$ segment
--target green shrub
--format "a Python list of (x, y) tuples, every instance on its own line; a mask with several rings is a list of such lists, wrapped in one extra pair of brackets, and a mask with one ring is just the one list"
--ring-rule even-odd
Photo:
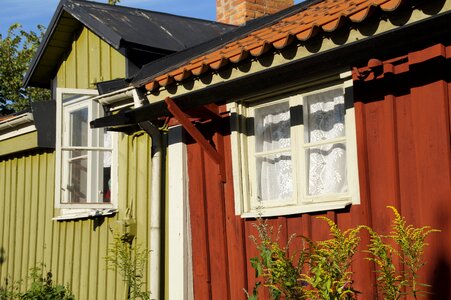
[[(360, 232), (364, 227), (370, 232), (370, 243), (365, 251), (371, 255), (367, 259), (374, 262), (376, 266), (378, 291), (388, 300), (395, 300), (405, 296), (410, 295), (416, 298), (426, 292), (424, 288), (428, 285), (418, 282), (418, 271), (425, 264), (422, 259), (426, 238), (430, 233), (439, 231), (427, 226), (417, 228), (407, 224), (394, 207), (389, 207), (395, 215), (390, 235), (380, 235), (367, 226), (359, 226), (342, 231), (338, 227), (332, 220), (324, 217), (318, 217), (328, 223), (331, 238), (324, 241), (312, 241), (306, 237), (300, 236), (303, 241), (304, 247), (293, 255), (289, 256), (289, 245), (293, 235), (284, 248), (279, 244), (278, 235), (274, 238), (273, 228), (266, 221), (259, 218), (255, 225), (258, 232), (258, 237), (251, 236), (258, 250), (258, 256), (250, 259), (251, 264), (259, 278), (251, 294), (246, 292), (248, 299), (258, 299), (258, 290), (260, 286), (268, 287), (271, 299), (296, 299), (347, 300), (356, 299), (357, 291), (353, 289), (353, 273), (351, 269), (351, 264), (360, 242)], [(398, 271), (393, 260), (394, 256), (400, 260), (401, 267)], [(390, 241), (396, 246), (391, 246)]]
[(43, 267), (37, 267), (37, 266), (30, 269), (30, 273), (29, 278), (31, 282), (29, 289), (25, 292), (20, 292), (20, 284), (22, 280), (10, 283), (6, 279), (5, 286), (0, 288), (0, 300), (6, 299), (11, 300), (15, 299), (34, 300), (74, 300), (75, 298), (69, 287), (54, 283), (52, 277), (52, 272), (47, 272), (44, 277)]

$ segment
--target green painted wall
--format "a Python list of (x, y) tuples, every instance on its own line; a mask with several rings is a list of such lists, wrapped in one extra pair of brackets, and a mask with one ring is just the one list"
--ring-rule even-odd
[[(148, 249), (149, 241), (148, 230), (150, 222), (150, 183), (151, 162), (150, 158), (151, 142), (147, 134), (138, 133), (131, 135), (119, 134), (118, 176), (119, 188), (118, 213), (113, 217), (64, 221), (52, 221), (60, 213), (54, 207), (55, 153), (35, 150), (0, 157), (0, 287), (4, 285), (5, 279), (14, 280), (25, 279), (22, 284), (22, 290), (28, 285), (27, 278), (30, 268), (40, 263), (44, 263), (47, 270), (53, 273), (55, 282), (70, 285), (77, 299), (126, 299), (126, 289), (119, 273), (107, 269), (104, 259), (113, 237), (109, 229), (118, 220), (124, 218), (126, 209), (130, 208), (133, 216), (138, 222), (137, 242)], [(94, 82), (108, 80), (125, 76), (125, 59), (117, 52), (87, 29), (83, 29), (75, 39), (57, 73), (57, 87), (72, 88), (94, 88)], [(11, 143), (22, 141), (24, 136), (9, 139)], [(144, 281), (149, 282), (148, 275)]]
[(24, 279), (23, 288), (28, 284), (26, 278), (30, 268), (42, 262), (46, 265), (46, 269), (52, 272), (57, 283), (69, 283), (78, 299), (126, 299), (124, 284), (117, 273), (107, 270), (104, 259), (107, 254), (108, 245), (112, 240), (112, 235), (109, 229), (118, 219), (124, 218), (126, 208), (130, 208), (138, 224), (137, 242), (147, 249), (149, 242), (147, 230), (149, 223), (150, 192), (149, 187), (151, 164), (150, 157), (151, 141), (144, 132), (130, 136), (123, 134), (119, 137), (119, 212), (115, 217), (65, 221), (51, 221), (59, 213), (54, 208), (54, 191), (55, 157), (53, 152), (36, 152), (0, 159), (0, 287), (4, 284), (6, 278), (14, 280)]
[(125, 57), (89, 30), (84, 27), (75, 37), (71, 47), (68, 51), (63, 60), (57, 73), (57, 86), (61, 88), (70, 88), (91, 89), (95, 89), (95, 83), (119, 78), (125, 78), (126, 72), (126, 64)]
[(33, 131), (16, 137), (7, 139), (0, 142), (0, 156), (2, 156), (21, 151), (32, 149), (38, 146), (38, 140), (37, 131)]

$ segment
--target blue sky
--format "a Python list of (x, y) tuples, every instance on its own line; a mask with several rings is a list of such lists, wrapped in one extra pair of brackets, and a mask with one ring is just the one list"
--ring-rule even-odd
[[(18, 23), (22, 24), (24, 29), (28, 30), (36, 30), (36, 26), (40, 24), (47, 27), (60, 0), (0, 0), (1, 7), (0, 12), (0, 34), (5, 35), (10, 25), (14, 23)], [(134, 7), (156, 11), (159, 11), (173, 14), (198, 18), (213, 20), (215, 19), (215, 8), (216, 0), (122, 0), (119, 5)], [(98, 2), (107, 2), (107, 0), (98, 0)], [(299, 3), (302, 0), (295, 0), (295, 3)]]
[[(41, 24), (47, 27), (60, 0), (0, 0), (1, 5), (0, 14), (0, 33), (4, 36), (12, 23), (19, 23), (23, 25), (24, 29), (29, 30), (36, 30), (36, 25)], [(122, 0), (119, 5), (134, 7), (151, 10), (165, 12), (180, 15), (213, 20), (215, 19), (215, 0)], [(107, 0), (100, 0), (97, 2), (107, 2)]]

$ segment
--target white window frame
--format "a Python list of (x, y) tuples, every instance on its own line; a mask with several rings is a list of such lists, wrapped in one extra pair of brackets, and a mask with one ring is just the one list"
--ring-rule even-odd
[[(88, 122), (94, 119), (101, 117), (103, 113), (102, 105), (92, 99), (98, 95), (97, 90), (83, 89), (76, 89), (56, 88), (56, 153), (55, 176), (55, 207), (60, 209), (60, 216), (54, 219), (67, 219), (63, 216), (73, 215), (73, 218), (110, 214), (98, 210), (105, 209), (112, 214), (117, 208), (118, 183), (117, 166), (118, 157), (117, 150), (118, 139), (116, 132), (110, 132), (111, 136), (111, 148), (101, 147), (71, 147), (63, 145), (63, 141), (67, 139), (65, 128), (69, 127), (69, 122), (68, 117), (70, 112), (84, 107), (88, 107)], [(68, 179), (68, 172), (67, 168), (63, 166), (64, 150), (71, 150), (71, 148), (88, 150), (88, 155), (92, 163), (96, 161), (95, 155), (100, 151), (111, 151), (111, 189), (110, 202), (106, 203), (62, 203), (64, 181)], [(92, 197), (98, 191), (101, 180), (98, 180), (102, 168), (98, 166), (101, 162), (95, 164), (89, 165), (88, 178), (88, 194)], [(96, 131), (93, 129), (88, 129), (88, 140), (96, 139)], [(73, 95), (74, 99), (63, 102), (63, 95)], [(90, 185), (94, 182), (95, 187)]]
[[(352, 80), (341, 80), (316, 89), (309, 88), (305, 93), (302, 89), (298, 92), (287, 97), (272, 97), (265, 99), (258, 99), (259, 104), (243, 101), (228, 104), (228, 110), (237, 117), (232, 119), (232, 128), (238, 128), (232, 131), (231, 137), (232, 143), (232, 160), (235, 201), (235, 214), (244, 217), (273, 216), (341, 209), (351, 204), (360, 204), (355, 119), (354, 107), (346, 107), (350, 103), (345, 103), (345, 136), (337, 139), (332, 142), (345, 142), (346, 146), (346, 160), (348, 189), (346, 193), (329, 194), (314, 196), (310, 196), (306, 194), (307, 174), (305, 153), (304, 132), (304, 124), (290, 126), (290, 142), (293, 177), (293, 190), (291, 199), (284, 201), (273, 200), (265, 202), (256, 200), (256, 176), (255, 159), (248, 158), (255, 153), (255, 136), (246, 136), (245, 119), (254, 117), (254, 109), (281, 102), (288, 101), (290, 108), (296, 106), (303, 105), (303, 100), (306, 96), (341, 88), (346, 99), (345, 91), (352, 89)], [(303, 119), (305, 119), (306, 110), (303, 108), (304, 114)], [(346, 79), (348, 74), (342, 74)], [(326, 144), (332, 143), (329, 139)]]

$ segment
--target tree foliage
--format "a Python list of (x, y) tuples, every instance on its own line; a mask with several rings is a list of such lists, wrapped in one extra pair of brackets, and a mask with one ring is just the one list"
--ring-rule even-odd
[(21, 25), (16, 23), (10, 26), (5, 37), (0, 34), (0, 115), (20, 111), (26, 109), (32, 101), (50, 100), (50, 91), (46, 89), (31, 87), (23, 88), (23, 78), (38, 47), (41, 39), (44, 33), (45, 28), (41, 25), (37, 26), (38, 31), (27, 31), (22, 29)]

